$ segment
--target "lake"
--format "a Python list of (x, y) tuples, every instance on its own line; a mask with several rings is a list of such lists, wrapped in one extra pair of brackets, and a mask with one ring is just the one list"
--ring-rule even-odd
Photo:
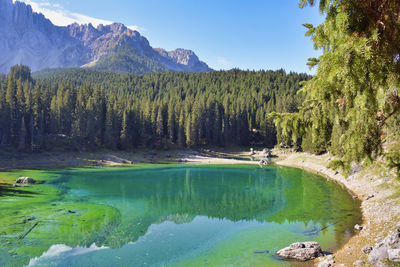
[(23, 188), (0, 187), (0, 266), (228, 266), (290, 266), (288, 262), (283, 261), (274, 255), (278, 250), (296, 241), (318, 241), (324, 251), (331, 252), (343, 245), (354, 233), (354, 225), (361, 222), (360, 202), (339, 185), (324, 178), (299, 169), (274, 166), (261, 167), (250, 165), (153, 165), (147, 164), (131, 167), (106, 167), (60, 170), (23, 170), (0, 173), (0, 180), (11, 181), (20, 176), (30, 176), (42, 182)]

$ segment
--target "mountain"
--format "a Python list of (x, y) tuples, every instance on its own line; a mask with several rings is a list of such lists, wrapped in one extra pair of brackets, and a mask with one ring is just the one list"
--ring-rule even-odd
[(148, 40), (138, 32), (131, 30), (121, 23), (114, 23), (110, 25), (100, 25), (95, 28), (91, 24), (81, 25), (75, 23), (64, 27), (56, 26), (41, 14), (32, 11), (31, 6), (21, 2), (14, 3), (10, 0), (0, 0), (0, 49), (1, 53), (0, 62), (0, 73), (6, 73), (12, 65), (21, 64), (30, 66), (33, 72), (47, 68), (86, 67), (102, 70), (121, 72), (143, 73), (168, 71), (189, 72), (206, 72), (211, 71), (207, 64), (201, 61), (192, 50), (178, 49), (169, 52), (159, 48), (155, 49), (151, 47)]

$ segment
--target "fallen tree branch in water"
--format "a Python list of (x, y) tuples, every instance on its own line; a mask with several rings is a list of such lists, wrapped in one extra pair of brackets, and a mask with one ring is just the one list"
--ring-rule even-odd
[(19, 238), (20, 239), (24, 239), (39, 223), (40, 222), (36, 222), (26, 233)]

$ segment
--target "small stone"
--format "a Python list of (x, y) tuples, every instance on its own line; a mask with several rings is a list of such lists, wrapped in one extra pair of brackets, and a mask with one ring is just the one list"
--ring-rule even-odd
[(358, 199), (358, 196), (353, 196), (353, 199)]
[(364, 266), (365, 264), (365, 262), (361, 260), (358, 260), (354, 262), (353, 265), (356, 266)]
[(372, 251), (372, 247), (368, 245), (364, 246), (361, 250), (364, 254), (368, 254)]
[(326, 259), (331, 260), (332, 260), (336, 257), (335, 256), (331, 254), (332, 255), (328, 255), (327, 254)]
[(332, 261), (326, 260), (324, 260), (318, 264), (318, 267), (329, 267), (333, 266), (334, 262)]
[(357, 224), (354, 226), (354, 229), (359, 231), (363, 229), (363, 226), (361, 226)]
[(368, 200), (374, 197), (376, 195), (373, 194), (371, 194), (367, 196), (366, 199), (367, 200)]

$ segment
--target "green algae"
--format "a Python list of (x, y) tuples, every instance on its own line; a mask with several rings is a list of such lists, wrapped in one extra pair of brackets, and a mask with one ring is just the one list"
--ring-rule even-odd
[[(65, 244), (73, 246), (87, 246), (95, 242), (102, 243), (103, 237), (118, 224), (120, 217), (119, 211), (109, 206), (86, 203), (71, 203), (63, 201), (63, 193), (65, 189), (51, 184), (62, 177), (59, 171), (49, 171), (35, 170), (29, 171), (24, 170), (1, 173), (2, 184), (0, 190), (0, 243), (2, 254), (10, 256), (0, 259), (0, 266), (20, 266), (26, 264), (30, 258), (38, 257), (53, 244)], [(26, 186), (12, 187), (13, 182), (20, 176), (31, 176), (38, 180), (37, 184)], [(23, 236), (33, 227), (34, 227), (25, 237)]]
[[(131, 167), (100, 167), (63, 170), (25, 170), (0, 173), (0, 178), (3, 182), (0, 188), (0, 266), (10, 266), (35, 265), (38, 261), (40, 266), (98, 266), (151, 265), (186, 266), (226, 266), (230, 265), (253, 266), (284, 266), (288, 264), (275, 258), (274, 254), (277, 250), (295, 241), (315, 240), (321, 243), (323, 248), (331, 251), (344, 244), (353, 232), (353, 225), (361, 220), (359, 203), (337, 184), (302, 170), (272, 166), (261, 169), (257, 166), (245, 165), (190, 165), (142, 164)], [(70, 250), (93, 247), (93, 251), (71, 255), (59, 254), (51, 258), (43, 256), (56, 245), (61, 245)], [(39, 180), (38, 184), (15, 188), (10, 185), (20, 176), (29, 176)]]

